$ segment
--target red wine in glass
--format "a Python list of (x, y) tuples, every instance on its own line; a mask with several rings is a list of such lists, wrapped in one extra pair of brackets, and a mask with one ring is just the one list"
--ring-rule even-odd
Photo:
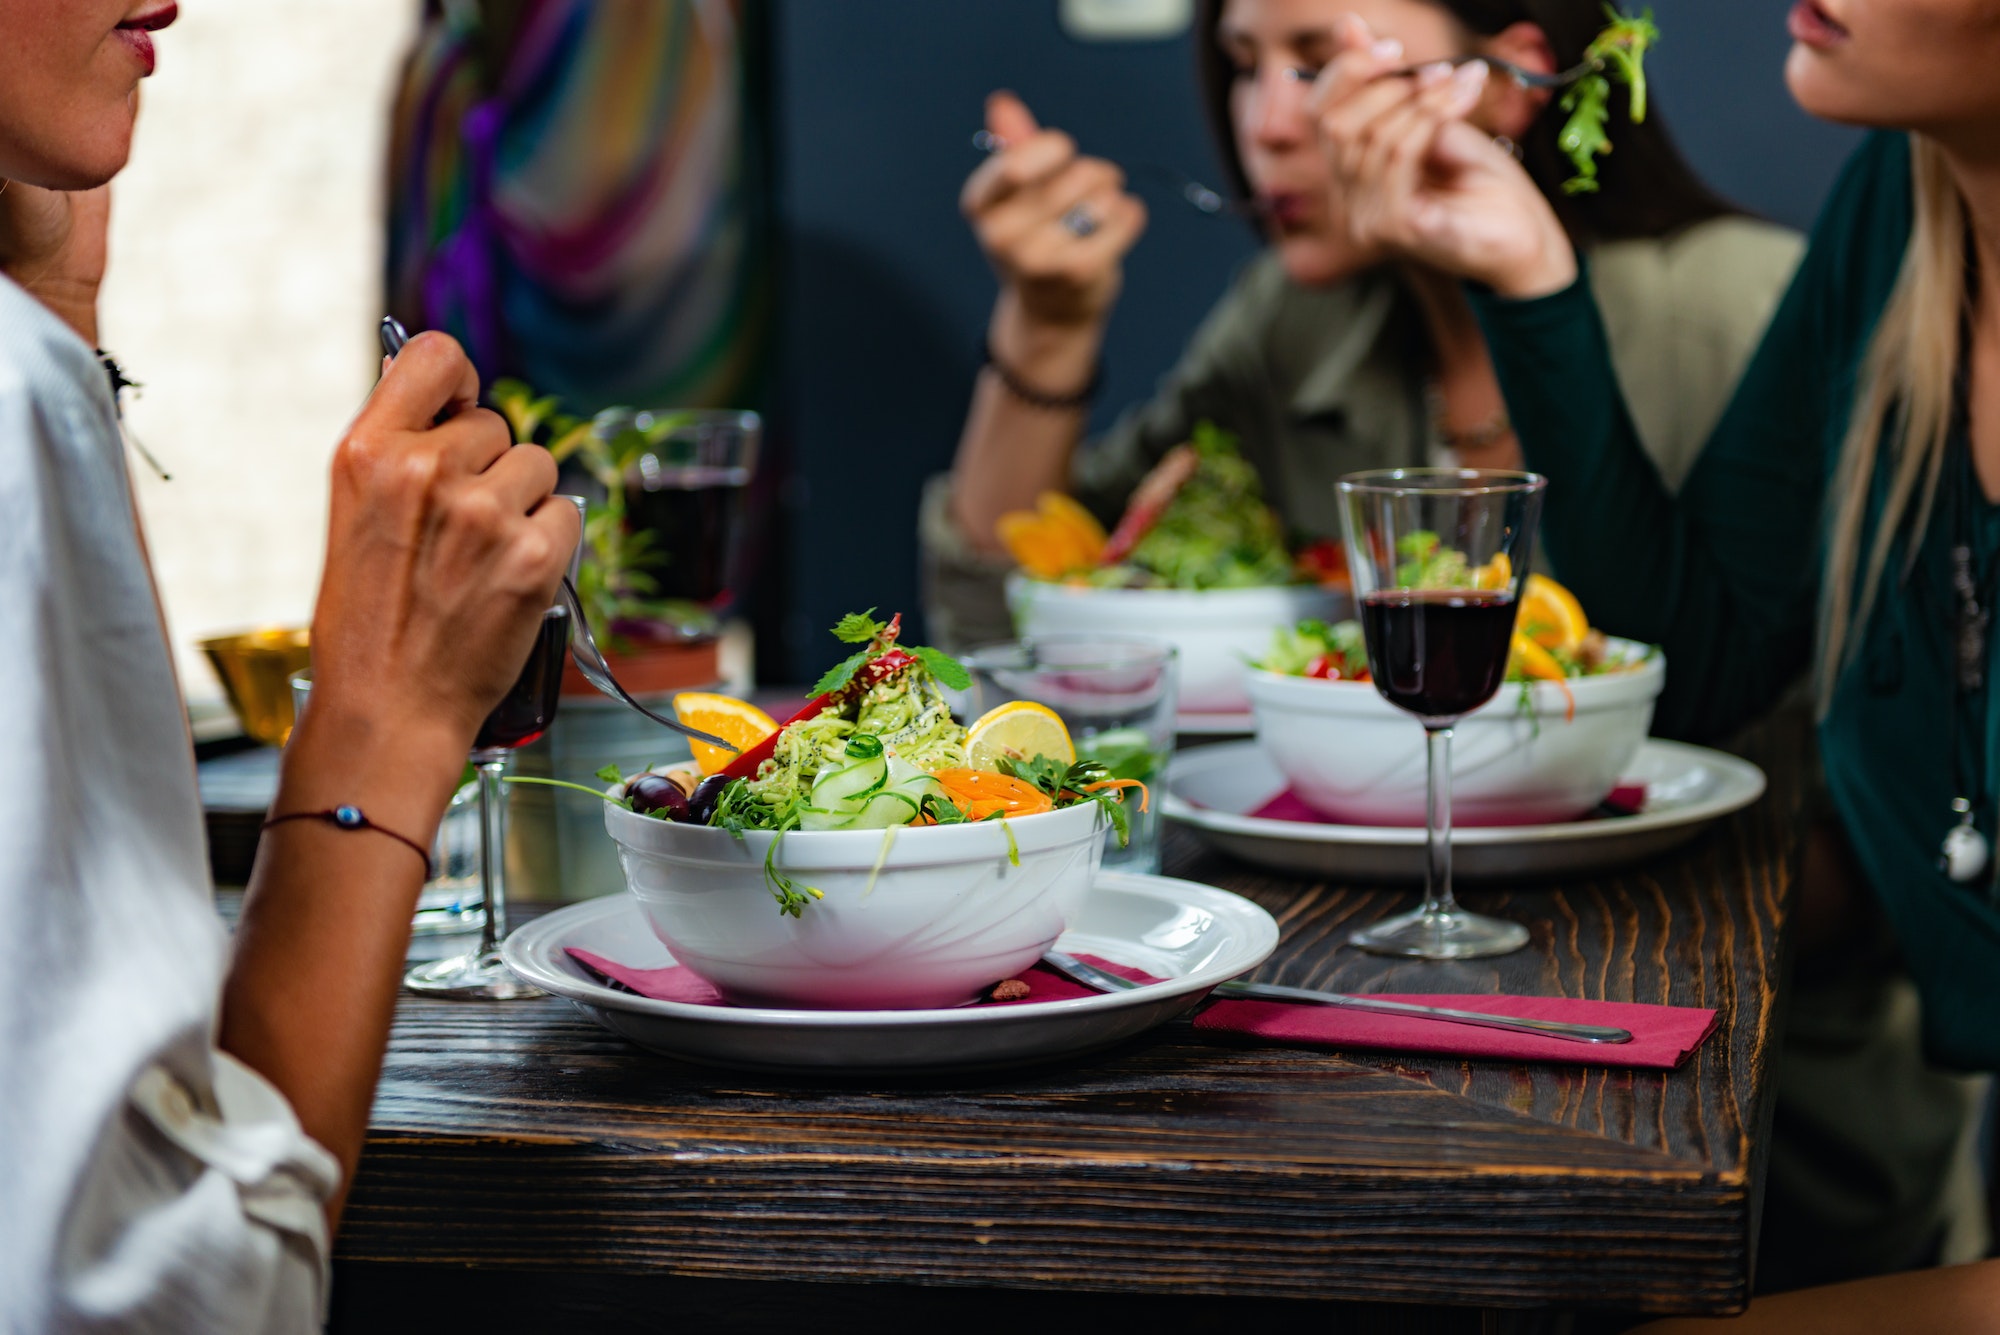
[(1396, 590), (1371, 593), (1363, 599), (1362, 616), (1372, 675), (1378, 690), (1393, 704), (1424, 719), (1456, 719), (1491, 700), (1504, 678), (1517, 608), (1510, 591)]
[(569, 635), (569, 617), (566, 607), (556, 605), (545, 612), (530, 658), (508, 693), (489, 715), (474, 741), (474, 751), (510, 750), (525, 746), (542, 736), (556, 716)]

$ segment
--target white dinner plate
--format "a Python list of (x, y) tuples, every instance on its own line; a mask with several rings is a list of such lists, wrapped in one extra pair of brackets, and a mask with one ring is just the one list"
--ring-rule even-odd
[[(1710, 823), (1751, 804), (1765, 792), (1765, 775), (1755, 764), (1715, 750), (1649, 738), (1620, 782), (1646, 785), (1646, 806), (1639, 814), (1532, 826), (1456, 828), (1452, 836), (1454, 879), (1499, 880), (1593, 872), (1643, 859), (1689, 841)], [(1285, 790), (1286, 780), (1256, 741), (1208, 746), (1178, 755), (1168, 771), (1162, 805), (1165, 816), (1193, 828), (1203, 840), (1248, 862), (1288, 871), (1361, 880), (1422, 880), (1426, 832), (1422, 828), (1350, 826), (1265, 819), (1248, 815)]]
[(1114, 1044), (1172, 1018), (1197, 1004), (1216, 984), (1256, 968), (1278, 943), (1278, 926), (1266, 911), (1240, 896), (1211, 887), (1152, 875), (1105, 872), (1096, 880), (1076, 922), (1057, 942), (1064, 951), (1091, 954), (1144, 970), (1165, 981), (1128, 991), (1032, 1004), (897, 1011), (819, 1011), (697, 1005), (653, 1000), (604, 984), (565, 953), (571, 945), (635, 968), (664, 968), (674, 962), (629, 895), (621, 893), (556, 910), (515, 931), (503, 945), (504, 960), (524, 980), (569, 1000), (604, 1027), (647, 1049), (676, 1058), (727, 1066), (857, 1073), (996, 1067), (1064, 1057)]
[(1229, 713), (1212, 713), (1180, 712), (1176, 719), (1176, 731), (1183, 735), (1207, 737), (1252, 736), (1257, 732), (1256, 715), (1251, 710)]

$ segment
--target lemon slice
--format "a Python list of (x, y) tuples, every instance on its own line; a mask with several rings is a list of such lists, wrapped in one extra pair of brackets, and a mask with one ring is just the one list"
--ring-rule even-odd
[[(747, 751), (778, 731), (779, 725), (765, 712), (746, 701), (718, 694), (699, 692), (687, 692), (675, 696), (673, 702), (675, 715), (682, 723), (726, 740)], [(703, 775), (716, 774), (736, 758), (736, 753), (690, 738), (690, 745), (695, 762)]]
[(1045, 705), (1029, 701), (1014, 701), (996, 707), (977, 720), (968, 730), (966, 744), (972, 768), (999, 773), (1001, 759), (1023, 761), (1043, 756), (1069, 767), (1077, 758), (1069, 732), (1059, 716)]

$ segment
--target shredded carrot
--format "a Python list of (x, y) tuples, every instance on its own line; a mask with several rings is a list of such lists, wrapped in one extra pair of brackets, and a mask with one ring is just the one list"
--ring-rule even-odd
[(1111, 779), (1088, 785), (1084, 790), (1088, 794), (1107, 789), (1118, 790), (1136, 788), (1141, 795), (1140, 812), (1145, 814), (1149, 809), (1149, 790), (1143, 782), (1133, 779)]
[(1007, 816), (1021, 816), (1044, 813), (1053, 809), (1053, 800), (1034, 785), (1007, 775), (962, 768), (939, 770), (933, 774), (956, 805), (972, 820), (981, 820), (996, 814)]

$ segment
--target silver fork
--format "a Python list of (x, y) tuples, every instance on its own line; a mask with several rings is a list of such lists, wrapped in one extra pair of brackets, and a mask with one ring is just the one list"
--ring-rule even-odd
[(572, 657), (581, 673), (596, 689), (654, 721), (687, 737), (740, 755), (741, 748), (721, 738), (686, 725), (676, 718), (658, 713), (640, 702), (615, 679), (585, 619), (577, 591), (570, 577), (565, 574), (560, 593), (571, 620), (570, 646)]
[[(1231, 979), (1215, 987), (1211, 995), (1228, 998), (1311, 1003), (1367, 1012), (1429, 1019), (1596, 1044), (1620, 1044), (1632, 1041), (1632, 1034), (1624, 1029), (1492, 1014)], [(1129, 990), (1143, 986), (1060, 951), (1050, 950), (1042, 958), (1043, 962), (1081, 984), (1106, 992)]]
[[(1553, 73), (1533, 71), (1506, 60), (1488, 55), (1464, 55), (1444, 61), (1454, 67), (1465, 65), (1477, 60), (1506, 75), (1523, 88), (1534, 89), (1558, 89), (1566, 87), (1602, 68), (1602, 61), (1594, 59), (1586, 60), (1564, 71)], [(1408, 66), (1403, 68), (1384, 72), (1380, 77), (1413, 77), (1425, 66)]]

